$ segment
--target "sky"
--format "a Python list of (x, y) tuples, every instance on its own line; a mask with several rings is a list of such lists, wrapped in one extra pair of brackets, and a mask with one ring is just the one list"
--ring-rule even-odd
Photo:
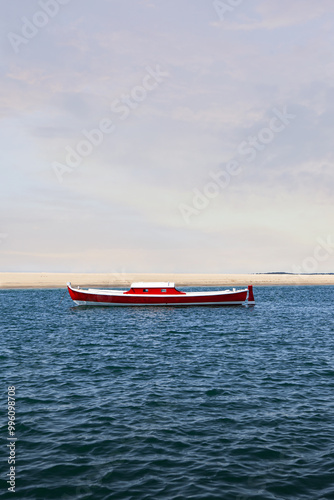
[(122, 0), (16, 0), (4, 3), (1, 16), (0, 103), (1, 178), (0, 189), (0, 271), (146, 273), (333, 272), (334, 254), (333, 205), (334, 69), (334, 2), (330, 0)]

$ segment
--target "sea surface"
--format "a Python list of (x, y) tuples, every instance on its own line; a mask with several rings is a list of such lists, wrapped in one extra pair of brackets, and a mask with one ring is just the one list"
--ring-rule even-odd
[[(1, 483), (0, 498), (34, 499), (197, 500), (272, 500), (277, 499), (334, 500), (334, 287), (255, 287), (256, 307), (172, 307), (94, 308), (74, 306), (63, 290), (1, 290), (0, 297), (1, 463)], [(7, 492), (8, 455), (7, 402), (7, 386), (16, 387), (15, 494)]]

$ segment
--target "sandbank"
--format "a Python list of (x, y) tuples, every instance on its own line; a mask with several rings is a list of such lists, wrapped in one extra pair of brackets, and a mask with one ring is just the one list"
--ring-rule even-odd
[(175, 282), (176, 286), (213, 286), (217, 287), (226, 286), (243, 286), (252, 285), (256, 286), (293, 285), (297, 286), (314, 285), (334, 285), (334, 275), (320, 274), (313, 275), (275, 274), (184, 274), (110, 273), (28, 273), (2, 272), (0, 275), (0, 289), (31, 288), (41, 289), (42, 288), (66, 288), (66, 283), (70, 282), (74, 285), (85, 287), (85, 286), (96, 287), (128, 287), (132, 282), (141, 281), (146, 281), (150, 282), (163, 281)]

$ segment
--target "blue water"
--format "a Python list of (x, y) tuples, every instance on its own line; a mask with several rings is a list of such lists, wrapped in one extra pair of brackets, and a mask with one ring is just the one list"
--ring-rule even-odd
[[(67, 296), (59, 303), (65, 290), (0, 290), (1, 330), (0, 380), (3, 402), (1, 416), (1, 498), (48, 499), (128, 499), (185, 499), (254, 500), (293, 499), (328, 500), (334, 497), (334, 287), (255, 287), (256, 307), (130, 308), (76, 308)], [(16, 493), (7, 493), (6, 475), (8, 471), (6, 441), (7, 437), (6, 398), (8, 385), (15, 385), (17, 394)]]

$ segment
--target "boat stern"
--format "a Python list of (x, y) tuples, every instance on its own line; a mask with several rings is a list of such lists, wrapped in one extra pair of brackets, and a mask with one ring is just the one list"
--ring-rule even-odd
[(255, 301), (253, 291), (253, 287), (254, 286), (250, 285), (248, 287), (248, 305), (255, 305)]

